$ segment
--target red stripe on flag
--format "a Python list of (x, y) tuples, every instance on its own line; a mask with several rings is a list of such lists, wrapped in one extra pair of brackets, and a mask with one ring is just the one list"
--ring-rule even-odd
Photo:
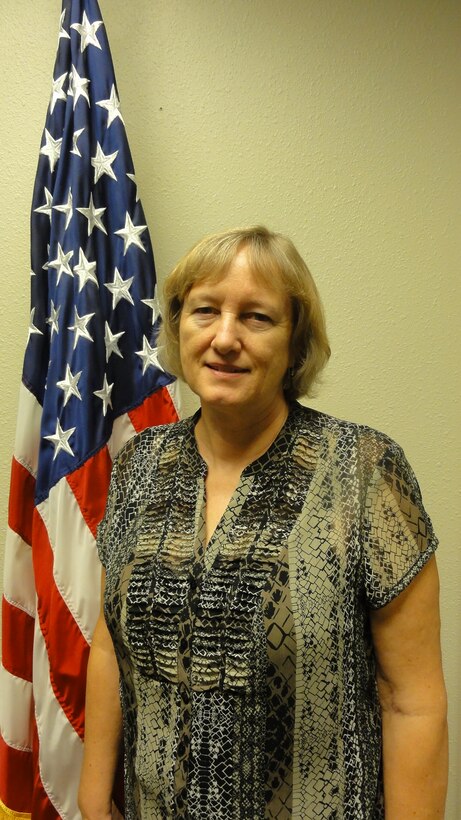
[(2, 603), (2, 626), (3, 630), (2, 653), (2, 666), (13, 675), (30, 682), (32, 681), (32, 666), (34, 631), (34, 619), (23, 610), (10, 604), (4, 597)]
[(34, 785), (32, 803), (32, 810), (31, 814), (32, 820), (36, 818), (40, 818), (40, 820), (60, 820), (61, 816), (51, 802), (49, 797), (43, 786), (37, 770), (37, 776), (34, 781)]
[(111, 458), (106, 445), (89, 459), (78, 469), (67, 476), (67, 480), (78, 503), (83, 517), (95, 538), (97, 527), (103, 516), (106, 502), (112, 464)]
[[(57, 820), (61, 817), (51, 802), (41, 780), (40, 774), (39, 753), (39, 741), (37, 728), (34, 720), (33, 731), (33, 781), (32, 804), (31, 811), (33, 820), (40, 817), (40, 820)], [(59, 749), (55, 752), (59, 755)]]
[(11, 812), (26, 813), (31, 813), (32, 780), (33, 762), (32, 753), (12, 748), (0, 737), (0, 789), (1, 799), (4, 804)]
[(61, 596), (55, 584), (53, 576), (53, 554), (44, 522), (36, 509), (34, 513), (33, 538), (33, 559), (38, 599), (37, 606), (39, 619), (48, 654), (50, 666), (50, 681), (56, 697), (71, 724), (82, 740), (84, 733), (84, 712), (85, 688), (82, 684), (86, 677), (89, 647), (72, 615)]
[(166, 387), (163, 387), (147, 397), (141, 405), (133, 410), (129, 411), (128, 415), (136, 431), (139, 432), (150, 426), (156, 426), (173, 422), (178, 419), (177, 413), (169, 392)]
[(31, 473), (13, 457), (12, 461), (11, 470), (9, 503), (8, 516), (8, 523), (11, 529), (19, 535), (29, 546), (32, 542), (32, 519), (34, 507), (35, 479)]

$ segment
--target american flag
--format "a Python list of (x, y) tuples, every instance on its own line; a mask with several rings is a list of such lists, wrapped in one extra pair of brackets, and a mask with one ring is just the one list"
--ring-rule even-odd
[(159, 366), (156, 340), (160, 318), (152, 246), (136, 185), (105, 28), (96, 0), (63, 0), (51, 94), (41, 146), (31, 214), (31, 308), (12, 465), (5, 568), (0, 713), (0, 817), (78, 818), (76, 798), (83, 744), (85, 676), (90, 640), (99, 610), (100, 569), (95, 546), (96, 529), (103, 513), (113, 455), (128, 438), (144, 427), (176, 420), (172, 378)]

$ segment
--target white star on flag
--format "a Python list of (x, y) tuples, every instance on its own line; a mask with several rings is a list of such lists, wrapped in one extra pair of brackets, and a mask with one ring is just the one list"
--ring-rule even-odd
[(98, 288), (99, 285), (96, 274), (97, 263), (94, 261), (88, 261), (82, 248), (79, 248), (79, 257), (78, 264), (74, 266), (73, 271), (79, 278), (79, 291), (80, 293), (87, 282), (93, 282)]
[(104, 375), (103, 386), (100, 390), (94, 391), (94, 395), (101, 399), (103, 402), (103, 415), (105, 416), (107, 412), (108, 407), (112, 407), (111, 397), (111, 393), (113, 388), (113, 383), (109, 385), (107, 381), (106, 373)]
[(155, 367), (163, 371), (163, 367), (161, 365), (158, 360), (159, 349), (158, 347), (152, 348), (149, 343), (146, 337), (144, 335), (143, 340), (143, 347), (142, 351), (136, 351), (136, 355), (138, 355), (143, 361), (143, 375), (149, 366)]
[(75, 431), (75, 427), (70, 428), (66, 431), (62, 430), (59, 420), (57, 422), (55, 434), (44, 436), (44, 438), (49, 440), (54, 444), (55, 450), (53, 460), (54, 461), (61, 450), (63, 450), (73, 457), (74, 455), (73, 451), (68, 441), (69, 439)]
[(44, 186), (45, 202), (43, 205), (38, 207), (34, 209), (34, 212), (46, 214), (49, 218), (51, 223), (52, 211), (52, 204), (53, 198), (51, 192)]
[(63, 24), (66, 12), (65, 10), (64, 10), (61, 15), (60, 20), (60, 26), (58, 38), (58, 47), (59, 45), (59, 40), (62, 38), (67, 39), (71, 39), (69, 33), (64, 29)]
[[(49, 264), (47, 260), (42, 267), (43, 270), (48, 270), (49, 266)], [(50, 250), (50, 246), (51, 245), (47, 244), (47, 258), (48, 260)]]
[(88, 105), (90, 105), (90, 101), (88, 93), (89, 80), (79, 75), (77, 70), (73, 64), (72, 71), (71, 86), (69, 83), (69, 88), (72, 87), (72, 92), (74, 100), (73, 105), (74, 111), (78, 101), (81, 96), (87, 101)]
[(129, 291), (134, 278), (134, 276), (124, 280), (121, 276), (116, 266), (114, 273), (114, 278), (112, 283), (105, 283), (105, 287), (112, 293), (112, 309), (115, 309), (116, 306), (121, 299), (125, 299), (132, 304), (135, 304)]
[(152, 298), (142, 299), (141, 301), (149, 307), (152, 311), (152, 325), (154, 325), (157, 319), (161, 315), (161, 310), (160, 303), (158, 297), (157, 286), (155, 286), (154, 293), (154, 297)]
[(66, 216), (65, 229), (66, 231), (68, 227), (72, 218), (73, 212), (73, 208), (72, 206), (73, 202), (71, 189), (69, 187), (67, 202), (64, 204), (58, 205), (54, 205), (53, 208), (58, 211), (63, 212)]
[(57, 309), (55, 308), (53, 300), (51, 300), (50, 313), (50, 317), (46, 319), (46, 323), (50, 325), (51, 329), (51, 340), (54, 333), (59, 333), (59, 326), (58, 322), (59, 318), (59, 314), (61, 309), (61, 305), (58, 305)]
[(112, 353), (113, 353), (123, 359), (123, 355), (120, 350), (118, 344), (118, 340), (124, 335), (125, 331), (114, 334), (112, 332), (107, 321), (105, 323), (105, 338), (104, 336), (106, 351), (106, 362), (108, 361)]
[(74, 93), (73, 84), (73, 74), (72, 69), (71, 69), (68, 74), (69, 79), (68, 83), (68, 87), (67, 94), (69, 97), (73, 97)]
[(54, 261), (49, 261), (48, 266), (57, 269), (57, 282), (59, 283), (62, 273), (66, 273), (68, 275), (72, 277), (73, 275), (72, 270), (70, 267), (69, 262), (73, 255), (73, 250), (66, 252), (65, 254), (59, 242), (58, 243), (57, 253), (57, 257)]
[(56, 382), (57, 387), (64, 391), (64, 398), (63, 407), (67, 404), (68, 400), (73, 396), (77, 397), (81, 401), (83, 400), (77, 385), (83, 371), (81, 371), (74, 375), (72, 373), (68, 364), (66, 366), (66, 372), (64, 380)]
[(81, 24), (76, 23), (71, 25), (71, 28), (77, 30), (81, 37), (80, 50), (82, 54), (88, 45), (92, 45), (100, 49), (102, 48), (96, 36), (97, 29), (104, 23), (101, 21), (97, 21), (90, 23), (85, 11), (84, 10)]
[(28, 340), (32, 334), (36, 334), (43, 335), (43, 332), (38, 328), (34, 325), (34, 320), (35, 308), (32, 308), (31, 312), (30, 313), (30, 318), (28, 330)]
[(69, 330), (74, 331), (74, 342), (73, 349), (75, 349), (80, 338), (84, 338), (92, 342), (94, 341), (87, 328), (88, 323), (95, 314), (94, 313), (87, 314), (80, 317), (76, 308), (74, 308), (74, 324), (68, 327)]
[(128, 212), (126, 212), (125, 227), (114, 232), (114, 233), (122, 237), (124, 241), (124, 255), (126, 255), (128, 248), (133, 244), (139, 247), (145, 252), (145, 249), (140, 238), (140, 234), (148, 227), (144, 225), (135, 226), (132, 221)]
[(140, 201), (139, 200), (139, 196), (136, 178), (135, 175), (136, 174), (128, 173), (127, 171), (126, 175), (133, 183), (135, 185), (136, 189), (136, 202)]
[(103, 152), (99, 142), (97, 142), (95, 157), (91, 158), (91, 163), (95, 170), (94, 182), (97, 182), (103, 174), (106, 174), (113, 179), (118, 180), (112, 168), (112, 164), (115, 160), (118, 154), (118, 150), (111, 154), (105, 155)]
[(109, 128), (115, 119), (119, 118), (123, 124), (124, 121), (120, 111), (120, 102), (115, 89), (115, 85), (112, 85), (110, 97), (108, 99), (97, 101), (95, 104), (107, 110), (108, 114), (107, 128)]
[(74, 130), (73, 137), (73, 146), (70, 152), (70, 153), (75, 154), (75, 155), (80, 157), (82, 156), (77, 144), (78, 140), (80, 136), (85, 130), (85, 128), (82, 128), (75, 131)]
[(51, 173), (53, 173), (56, 164), (60, 156), (61, 150), (62, 138), (55, 140), (45, 127), (45, 145), (40, 150), (40, 154), (47, 156), (49, 160)]
[(94, 206), (93, 195), (91, 192), (89, 204), (87, 208), (81, 207), (76, 209), (88, 219), (88, 236), (90, 236), (95, 226), (105, 234), (108, 234), (102, 222), (101, 216), (105, 212), (106, 208), (105, 207), (97, 208)]
[(52, 91), (50, 101), (50, 110), (52, 114), (56, 104), (59, 100), (66, 101), (67, 97), (67, 93), (63, 89), (64, 83), (68, 75), (66, 71), (64, 74), (52, 81)]

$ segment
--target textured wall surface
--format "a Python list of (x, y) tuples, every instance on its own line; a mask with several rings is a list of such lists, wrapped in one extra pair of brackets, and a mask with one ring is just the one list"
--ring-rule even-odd
[[(440, 539), (444, 656), (450, 699), (452, 777), (447, 820), (460, 818), (460, 594), (460, 380), (460, 148), (461, 118), (459, 102), (461, 7), (457, 0), (325, 0), (99, 0), (113, 54), (120, 95), (144, 207), (152, 235), (160, 279), (190, 245), (207, 231), (260, 221), (289, 234), (307, 260), (324, 299), (333, 353), (316, 405), (323, 410), (383, 429), (402, 444), (417, 474)], [(29, 315), (29, 208), (51, 78), (61, 3), (57, 0), (24, 3), (2, 0), (0, 155), (1, 345), (2, 424), (0, 430), (0, 515), (6, 526), (8, 484), (19, 383)]]

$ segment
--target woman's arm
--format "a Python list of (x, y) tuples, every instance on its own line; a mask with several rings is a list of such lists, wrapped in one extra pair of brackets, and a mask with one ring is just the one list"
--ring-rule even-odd
[(383, 758), (385, 809), (385, 820), (437, 820), (444, 817), (447, 780), (447, 745), (446, 694), (443, 676), (440, 646), (439, 592), (438, 575), (435, 561), (433, 557), (403, 592), (392, 603), (370, 613), (372, 631), (377, 662), (377, 680), (382, 711), (383, 731)]
[(104, 588), (105, 577), (103, 573), (100, 615), (95, 629), (90, 652), (87, 675), (84, 754), (79, 792), (79, 807), (84, 820), (109, 820), (112, 816), (112, 791), (117, 764), (122, 724), (119, 691), (119, 673), (111, 637), (106, 625), (103, 612)]

